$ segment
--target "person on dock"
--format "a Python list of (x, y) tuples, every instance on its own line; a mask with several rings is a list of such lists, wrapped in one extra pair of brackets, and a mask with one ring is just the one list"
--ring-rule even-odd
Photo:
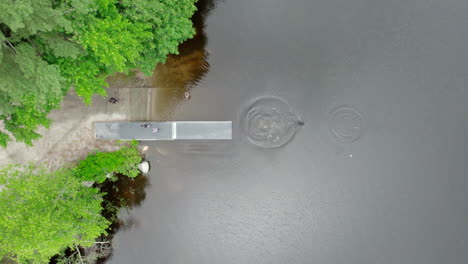
[(159, 128), (152, 128), (152, 133), (157, 133), (161, 130)]
[(149, 128), (150, 126), (150, 125), (146, 123), (142, 123), (140, 126), (143, 128)]

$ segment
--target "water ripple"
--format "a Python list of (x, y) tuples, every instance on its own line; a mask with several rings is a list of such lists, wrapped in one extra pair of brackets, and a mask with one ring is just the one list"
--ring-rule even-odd
[(254, 102), (250, 107), (246, 114), (244, 128), (250, 142), (258, 146), (266, 148), (274, 148), (282, 146), (289, 142), (294, 136), (299, 127), (304, 124), (291, 110), (287, 102), (279, 98), (273, 97), (263, 97)]

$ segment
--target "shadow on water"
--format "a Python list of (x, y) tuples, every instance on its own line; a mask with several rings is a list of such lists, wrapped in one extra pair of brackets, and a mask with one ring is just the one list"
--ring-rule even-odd
[[(104, 263), (112, 257), (113, 250), (114, 246), (112, 241), (115, 234), (120, 230), (124, 230), (132, 226), (132, 221), (119, 219), (118, 215), (120, 211), (129, 209), (140, 206), (142, 202), (146, 197), (145, 189), (150, 185), (148, 177), (142, 175), (132, 178), (122, 175), (116, 175), (114, 179), (106, 181), (96, 187), (106, 194), (104, 197), (102, 215), (112, 223), (106, 231), (108, 235), (103, 235), (95, 240), (98, 242), (89, 248), (80, 247), (80, 251), (85, 262), (83, 263), (95, 263), (100, 264)], [(65, 256), (69, 259), (65, 262), (59, 262), (58, 258), (54, 257), (49, 264), (64, 263), (79, 263), (75, 249), (69, 249), (65, 251)]]
[(152, 87), (156, 87), (155, 91), (152, 95), (152, 106), (150, 119), (154, 120), (163, 121), (168, 120), (174, 117), (177, 104), (186, 99), (186, 93), (189, 93), (191, 88), (197, 84), (202, 80), (209, 70), (210, 66), (207, 60), (209, 55), (205, 48), (208, 40), (205, 31), (205, 19), (217, 3), (213, 0), (201, 0), (196, 3), (197, 11), (192, 18), (196, 33), (193, 38), (187, 40), (179, 46), (179, 55), (172, 54), (168, 56), (166, 63), (157, 65), (152, 78)]
[(193, 25), (196, 31), (195, 35), (191, 38), (180, 44), (178, 48), (179, 54), (170, 54), (164, 64), (160, 64), (156, 66), (152, 80), (153, 87), (164, 89), (169, 89), (178, 90), (189, 89), (203, 79), (203, 78), (209, 70), (210, 66), (207, 60), (209, 54), (205, 49), (208, 40), (204, 31), (205, 29), (205, 20), (209, 13), (215, 5), (215, 1), (211, 0), (201, 0), (196, 3), (197, 10), (192, 18)]
[[(148, 177), (142, 175), (132, 178), (122, 175), (117, 175), (117, 179), (115, 182), (107, 181), (101, 186), (101, 190), (106, 193), (104, 202), (111, 206), (105, 206), (106, 209), (102, 212), (104, 216), (112, 221), (112, 223), (107, 231), (108, 235), (101, 237), (99, 240), (111, 241), (116, 233), (121, 229), (126, 229), (131, 227), (132, 223), (131, 221), (124, 221), (118, 218), (116, 209), (120, 208), (128, 210), (132, 208), (140, 206), (143, 200), (145, 200), (146, 196), (145, 188), (150, 185)], [(105, 263), (112, 255), (112, 248), (109, 253), (99, 258), (96, 263)]]
[(180, 44), (178, 48), (179, 54), (170, 54), (164, 64), (158, 64), (155, 68), (152, 76), (147, 77), (141, 71), (133, 71), (128, 74), (117, 74), (106, 79), (111, 88), (154, 88), (151, 92), (151, 106), (150, 115), (147, 119), (158, 121), (165, 121), (174, 117), (176, 106), (181, 102), (186, 99), (190, 89), (200, 82), (211, 68), (207, 60), (209, 55), (205, 48), (208, 40), (205, 31), (205, 20), (218, 1), (214, 0), (201, 0), (196, 3), (197, 10), (192, 18), (193, 25), (196, 32), (193, 37)]

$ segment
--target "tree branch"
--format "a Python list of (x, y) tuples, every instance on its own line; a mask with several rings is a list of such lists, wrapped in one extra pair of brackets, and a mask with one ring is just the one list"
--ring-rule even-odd
[(111, 242), (107, 241), (101, 242), (97, 241), (82, 241), (85, 242), (91, 242), (97, 244), (107, 244)]
[(68, 264), (71, 264), (70, 260), (76, 253), (77, 255), (77, 251), (74, 252), (67, 258)]
[(76, 8), (74, 7), (72, 8), (67, 10), (62, 13), (62, 15), (72, 11)]
[(77, 250), (81, 263), (82, 264), (84, 264), (83, 261), (80, 251), (77, 245), (76, 244), (75, 242), (75, 246)]
[(9, 40), (5, 38), (5, 40), (8, 44), (8, 46), (10, 46), (15, 52), (16, 54), (17, 51), (13, 45)]

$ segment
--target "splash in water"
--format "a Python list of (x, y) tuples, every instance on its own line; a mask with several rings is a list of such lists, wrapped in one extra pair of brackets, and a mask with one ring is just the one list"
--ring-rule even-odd
[(266, 148), (272, 148), (279, 147), (289, 142), (294, 136), (299, 127), (303, 126), (304, 122), (298, 119), (298, 118), (292, 111), (287, 103), (282, 99), (274, 97), (265, 97), (254, 102), (247, 112), (245, 120), (245, 131), (249, 140), (254, 144)]

